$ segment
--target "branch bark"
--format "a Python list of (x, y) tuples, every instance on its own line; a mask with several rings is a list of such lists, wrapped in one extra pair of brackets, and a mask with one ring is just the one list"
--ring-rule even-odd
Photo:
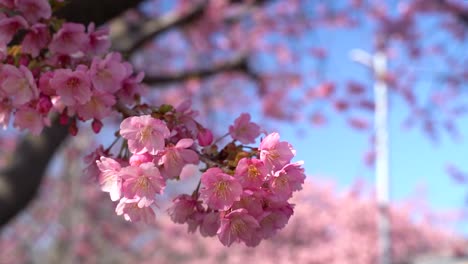
[(207, 78), (220, 73), (227, 72), (236, 72), (234, 71), (242, 72), (246, 74), (253, 79), (257, 81), (258, 77), (257, 74), (249, 67), (247, 55), (242, 54), (235, 57), (229, 60), (213, 65), (212, 67), (192, 70), (189, 70), (176, 73), (166, 73), (162, 75), (149, 75), (145, 77), (144, 82), (151, 85), (166, 85), (179, 82), (185, 81), (191, 78)]
[(190, 23), (201, 17), (204, 13), (205, 8), (208, 4), (208, 0), (204, 0), (196, 4), (189, 10), (183, 12), (179, 11), (173, 11), (164, 15), (157, 19), (150, 19), (143, 22), (136, 29), (131, 25), (129, 25), (123, 21), (116, 21), (113, 26), (114, 29), (118, 27), (118, 33), (113, 35), (113, 49), (121, 52), (129, 56), (137, 50), (143, 47), (143, 45), (155, 38), (157, 36), (173, 28), (179, 27)]
[[(67, 137), (67, 128), (54, 123), (53, 126), (44, 130), (40, 136), (36, 137), (27, 136), (23, 138), (14, 153), (14, 161), (5, 168), (0, 169), (0, 228), (4, 226), (15, 216), (24, 209), (35, 198), (48, 164), (60, 145)], [(69, 21), (83, 23), (95, 22), (96, 25), (100, 25), (119, 15), (127, 9), (135, 7), (144, 0), (72, 0), (68, 5), (57, 13), (57, 15)]]
[(59, 17), (64, 18), (68, 21), (87, 24), (88, 23), (93, 22), (97, 25), (101, 25), (116, 17), (125, 11), (129, 9), (137, 7), (144, 0), (72, 0), (63, 8), (59, 10), (56, 14)]

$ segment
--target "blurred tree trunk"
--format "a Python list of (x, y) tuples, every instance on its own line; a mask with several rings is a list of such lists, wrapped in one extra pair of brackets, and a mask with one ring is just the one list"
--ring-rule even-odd
[[(67, 128), (60, 125), (56, 122), (50, 128), (46, 128), (40, 136), (24, 136), (18, 146), (14, 153), (12, 162), (0, 170), (0, 227), (4, 226), (15, 216), (25, 208), (36, 195), (47, 167), (54, 154), (68, 135)], [(68, 5), (61, 10), (57, 15), (72, 22), (87, 23), (93, 22), (98, 26), (114, 18), (129, 9), (137, 6), (143, 0), (71, 0)]]

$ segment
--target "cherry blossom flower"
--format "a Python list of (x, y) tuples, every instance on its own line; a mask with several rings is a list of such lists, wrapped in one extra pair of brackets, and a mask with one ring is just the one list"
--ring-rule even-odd
[(271, 237), (279, 230), (285, 227), (289, 219), (293, 213), (293, 207), (288, 204), (283, 207), (267, 211), (261, 218), (259, 222), (260, 226), (259, 234), (262, 238), (266, 239)]
[(31, 133), (35, 135), (39, 135), (41, 132), (45, 124), (49, 125), (51, 124), (46, 123), (47, 118), (45, 118), (39, 113), (34, 109), (26, 106), (18, 109), (17, 110), (15, 114), (14, 126), (21, 129), (28, 129)]
[(240, 201), (240, 196), (242, 192), (242, 187), (237, 179), (236, 179), (230, 175), (226, 174), (219, 168), (211, 168), (201, 175), (201, 182), (203, 186), (200, 191), (200, 196), (210, 208), (215, 209), (227, 210), (236, 201)]
[(165, 178), (169, 179), (173, 179), (179, 177), (181, 172), (183, 168), (186, 164), (197, 164), (199, 160), (197, 153), (193, 150), (189, 149), (193, 144), (193, 140), (188, 138), (179, 140), (175, 146), (171, 147), (166, 147), (160, 160), (158, 164), (163, 166), (161, 172)]
[(221, 242), (226, 246), (230, 246), (233, 242), (237, 242), (242, 241), (248, 246), (254, 246), (260, 242), (255, 236), (256, 230), (260, 227), (258, 221), (253, 217), (247, 213), (247, 210), (243, 209), (238, 209), (231, 212), (224, 216), (221, 220), (221, 224), (220, 228), (218, 232), (218, 237)]
[(50, 81), (54, 76), (54, 72), (50, 71), (49, 71), (40, 75), (38, 85), (39, 90), (44, 94), (50, 96), (58, 95), (56, 93), (55, 87), (52, 87), (50, 83)]
[(85, 32), (85, 28), (82, 24), (72, 23), (64, 23), (57, 33), (55, 33), (49, 46), (49, 50), (53, 53), (71, 55), (79, 51), (85, 50), (88, 39), (88, 37)]
[(89, 71), (91, 80), (95, 89), (103, 93), (113, 93), (117, 91), (122, 88), (122, 83), (126, 76), (127, 69), (121, 61), (121, 56), (117, 53), (110, 53), (103, 59), (96, 57), (94, 58)]
[(98, 145), (100, 146), (95, 150), (87, 155), (85, 156), (83, 160), (85, 164), (87, 164), (86, 168), (83, 170), (84, 174), (87, 178), (92, 179), (98, 180), (101, 172), (99, 168), (98, 167), (97, 162), (100, 162), (100, 158), (108, 155), (105, 151), (102, 145)]
[(0, 67), (0, 89), (4, 92), (6, 96), (12, 97), (13, 106), (20, 106), (38, 97), (38, 90), (34, 79), (30, 70), (26, 67), (22, 65), (18, 68), (12, 65), (5, 64)]
[(47, 19), (51, 17), (52, 12), (50, 4), (49, 4), (48, 0), (15, 0), (15, 3), (16, 7), (28, 21), (32, 23), (36, 23), (38, 20), (42, 18)]
[(274, 173), (274, 177), (271, 178), (270, 188), (274, 194), (276, 194), (278, 198), (282, 200), (286, 200), (291, 197), (293, 192), (302, 189), (302, 184), (304, 183), (305, 177), (304, 170), (301, 166), (303, 162), (297, 162), (299, 163), (288, 164), (282, 169)]
[(91, 83), (87, 74), (85, 70), (82, 68), (74, 71), (67, 69), (60, 69), (55, 71), (53, 76), (50, 80), (50, 84), (51, 88), (55, 89), (58, 96), (60, 96), (60, 100), (67, 106), (71, 106), (83, 104), (87, 102), (91, 99), (92, 92), (91, 91)]
[(116, 96), (118, 97), (120, 101), (126, 104), (132, 104), (137, 96), (142, 95), (143, 95), (145, 90), (143, 85), (141, 83), (144, 77), (144, 73), (140, 72), (135, 76), (129, 76), (124, 80), (122, 84), (122, 88), (118, 91), (117, 92)]
[(130, 199), (123, 197), (119, 202), (115, 210), (118, 215), (123, 215), (125, 220), (132, 222), (144, 221), (144, 223), (151, 224), (155, 222), (156, 216), (154, 211), (151, 206), (143, 207), (139, 207), (139, 202), (138, 198)]
[(108, 157), (102, 157), (96, 161), (97, 166), (100, 171), (99, 180), (100, 185), (103, 192), (108, 192), (112, 201), (118, 201), (121, 197), (122, 180), (121, 173), (121, 167), (120, 163), (113, 159)]
[(261, 190), (255, 190), (255, 192), (251, 190), (244, 190), (243, 195), (242, 193), (240, 201), (234, 203), (232, 207), (232, 209), (239, 209), (243, 208), (247, 210), (249, 214), (256, 218), (260, 218), (264, 213), (264, 207), (265, 199), (264, 195), (265, 193)]
[(101, 54), (105, 52), (110, 48), (111, 44), (109, 34), (109, 28), (107, 27), (100, 28), (96, 30), (95, 25), (94, 23), (90, 23), (88, 26), (87, 30), (89, 38), (88, 41), (86, 50), (88, 54)]
[(39, 24), (34, 25), (30, 28), (28, 32), (25, 36), (22, 42), (22, 52), (29, 54), (34, 57), (38, 56), (41, 49), (45, 48), (50, 40), (51, 37), (46, 24)]
[(19, 16), (12, 16), (14, 17), (2, 18), (0, 20), (0, 46), (6, 45), (7, 44), (11, 41), (13, 37), (20, 29), (27, 28), (28, 25), (26, 21), (23, 17)]
[(255, 189), (261, 187), (265, 180), (267, 175), (267, 169), (263, 161), (253, 158), (252, 159), (248, 158), (242, 158), (238, 163), (235, 173), (234, 177), (238, 178), (240, 182), (244, 188), (251, 188)]
[(116, 102), (115, 98), (113, 95), (105, 93), (93, 93), (88, 101), (82, 105), (76, 106), (76, 111), (80, 117), (84, 120), (88, 120), (93, 118), (98, 119), (103, 119), (108, 116), (109, 116), (112, 111), (112, 107)]
[(138, 205), (140, 207), (145, 207), (150, 205), (153, 203), (156, 194), (161, 194), (166, 185), (165, 181), (160, 174), (158, 168), (154, 166), (154, 163), (148, 162), (149, 163), (144, 163), (137, 166), (129, 166), (122, 169), (121, 172), (122, 177), (124, 180), (122, 186), (122, 193), (124, 197), (131, 199), (137, 197), (139, 198)]
[(234, 125), (229, 126), (229, 133), (233, 139), (238, 140), (244, 144), (254, 143), (256, 138), (260, 135), (260, 127), (256, 124), (250, 121), (250, 114), (246, 113), (242, 113), (234, 122)]
[(170, 132), (166, 125), (161, 120), (153, 118), (149, 115), (142, 116), (136, 116), (127, 118), (123, 120), (120, 126), (120, 133), (124, 138), (128, 140), (128, 146), (130, 151), (135, 154), (141, 154), (147, 152), (155, 156), (159, 151), (164, 149), (165, 144), (164, 140), (170, 136)]
[(220, 221), (220, 213), (218, 212), (208, 212), (210, 213), (203, 214), (203, 219), (200, 225), (200, 234), (205, 237), (211, 237), (216, 235), (220, 227), (221, 222)]
[(278, 133), (275, 132), (268, 135), (262, 141), (259, 148), (260, 154), (260, 158), (267, 166), (269, 168), (273, 170), (282, 168), (285, 165), (290, 162), (290, 160), (295, 156), (295, 151), (289, 143), (284, 141), (280, 142), (279, 139), (280, 138)]
[(173, 222), (182, 224), (186, 222), (196, 211), (197, 204), (197, 200), (193, 198), (193, 197), (186, 194), (184, 194), (177, 196), (173, 201), (173, 205), (167, 210), (170, 217)]

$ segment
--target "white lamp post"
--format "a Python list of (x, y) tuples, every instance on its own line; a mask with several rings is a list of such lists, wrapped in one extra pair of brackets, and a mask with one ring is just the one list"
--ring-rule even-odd
[(387, 85), (384, 79), (387, 71), (387, 60), (384, 52), (378, 51), (372, 55), (362, 50), (353, 50), (350, 55), (353, 60), (366, 66), (372, 70), (375, 79), (374, 84), (374, 99), (375, 105), (374, 118), (376, 163), (375, 167), (376, 183), (376, 188), (378, 211), (378, 256), (380, 264), (391, 264), (391, 240), (390, 236), (389, 197), (389, 147), (388, 126), (388, 96)]

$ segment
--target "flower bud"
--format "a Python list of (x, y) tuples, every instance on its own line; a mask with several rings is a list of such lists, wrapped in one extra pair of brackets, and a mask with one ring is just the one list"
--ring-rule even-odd
[(212, 132), (208, 129), (204, 129), (204, 128), (199, 130), (197, 137), (199, 145), (203, 147), (206, 146), (210, 145), (213, 141), (213, 136)]

